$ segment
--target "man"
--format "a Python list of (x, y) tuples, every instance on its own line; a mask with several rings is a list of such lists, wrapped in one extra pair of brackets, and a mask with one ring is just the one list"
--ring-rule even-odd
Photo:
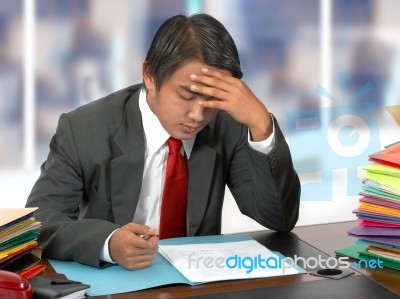
[[(160, 231), (181, 222), (182, 233), (189, 236), (217, 234), (221, 233), (221, 216), (225, 186), (229, 187), (242, 213), (271, 229), (286, 232), (293, 228), (298, 218), (300, 187), (297, 175), (293, 168), (290, 152), (276, 120), (240, 78), (242, 74), (237, 50), (233, 40), (223, 25), (209, 15), (199, 14), (189, 17), (179, 15), (168, 19), (156, 33), (143, 66), (143, 85), (134, 85), (61, 116), (56, 133), (51, 142), (48, 160), (41, 166), (41, 174), (28, 199), (27, 206), (39, 206), (36, 216), (43, 223), (39, 239), (45, 257), (74, 261), (98, 267), (116, 263), (128, 269), (139, 269), (150, 265), (157, 252)], [(164, 193), (168, 175), (167, 159), (170, 136), (176, 141), (183, 140), (183, 146), (179, 145), (180, 157), (185, 162), (187, 192), (185, 196), (183, 221), (176, 210), (176, 219), (163, 224)], [(172, 207), (178, 209), (181, 204), (172, 203)], [(179, 194), (184, 187), (174, 190)]]

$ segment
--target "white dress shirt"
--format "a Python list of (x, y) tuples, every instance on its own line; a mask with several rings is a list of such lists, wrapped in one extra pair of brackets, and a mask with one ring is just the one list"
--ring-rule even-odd
[[(166, 170), (166, 165), (168, 154), (168, 148), (167, 141), (170, 136), (165, 130), (159, 121), (157, 117), (151, 110), (147, 103), (146, 92), (142, 90), (139, 97), (139, 107), (141, 112), (143, 125), (145, 136), (145, 159), (142, 184), (138, 202), (132, 222), (146, 225), (159, 231), (161, 202)], [(273, 132), (266, 140), (259, 142), (254, 142), (250, 140), (250, 133), (248, 133), (248, 140), (251, 147), (256, 150), (267, 154), (273, 149), (275, 142), (274, 134), (276, 129), (273, 123)], [(113, 263), (109, 253), (108, 246), (109, 240), (114, 231), (107, 238), (99, 255), (100, 260)], [(182, 155), (185, 152), (189, 160), (190, 156), (196, 137), (188, 140), (183, 140), (183, 144), (184, 152), (181, 148)]]

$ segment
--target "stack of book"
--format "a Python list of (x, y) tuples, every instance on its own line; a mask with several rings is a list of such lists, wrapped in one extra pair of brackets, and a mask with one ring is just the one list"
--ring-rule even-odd
[(348, 231), (349, 235), (358, 238), (357, 242), (349, 246), (336, 250), (338, 254), (368, 261), (375, 260), (379, 260), (383, 266), (400, 270), (400, 142), (370, 156), (370, 160), (376, 163), (363, 167), (364, 173), (360, 195), (362, 196), (359, 200), (359, 207), (353, 211), (359, 220), (359, 225), (353, 228)]
[(354, 212), (360, 220), (361, 225), (367, 227), (380, 227), (397, 229), (400, 228), (400, 143), (387, 148), (381, 152), (370, 155), (370, 160), (378, 162), (364, 167), (364, 179), (362, 183), (362, 192), (360, 192), (361, 197), (359, 201), (359, 207)]
[(37, 264), (41, 258), (41, 249), (38, 245), (37, 240), (41, 223), (37, 221), (34, 216), (34, 212), (37, 208), (18, 208), (14, 209), (0, 209), (0, 270), (5, 270), (17, 273), (26, 278), (30, 278), (41, 272), (45, 267)]
[[(364, 173), (364, 177), (362, 183), (358, 208), (353, 211), (359, 220), (358, 226), (353, 228), (348, 231), (348, 235), (358, 238), (356, 242), (348, 246), (336, 250), (337, 254), (368, 261), (379, 259), (381, 265), (400, 270), (400, 142), (384, 148), (386, 149), (370, 155), (369, 158), (372, 164), (363, 167)], [(393, 106), (387, 108), (390, 113), (400, 126), (400, 106)]]

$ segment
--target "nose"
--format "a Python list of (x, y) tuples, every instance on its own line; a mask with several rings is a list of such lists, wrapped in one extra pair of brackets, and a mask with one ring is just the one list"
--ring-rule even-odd
[(189, 118), (195, 121), (196, 122), (202, 122), (204, 119), (204, 107), (202, 107), (199, 103), (199, 101), (193, 101), (193, 103), (188, 114)]

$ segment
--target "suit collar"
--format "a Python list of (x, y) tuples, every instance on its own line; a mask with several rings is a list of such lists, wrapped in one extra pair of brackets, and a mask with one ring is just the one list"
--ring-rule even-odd
[(140, 88), (127, 99), (123, 119), (122, 124), (119, 130), (112, 141), (112, 153), (114, 157), (125, 154), (142, 146), (144, 142), (144, 134), (143, 129), (142, 118), (138, 103)]
[(144, 161), (144, 135), (141, 115), (138, 103), (140, 88), (126, 101), (125, 110), (122, 125), (112, 141), (112, 152), (113, 158), (111, 162), (111, 191), (113, 212), (116, 223), (122, 225), (132, 221), (140, 193), (143, 175)]

